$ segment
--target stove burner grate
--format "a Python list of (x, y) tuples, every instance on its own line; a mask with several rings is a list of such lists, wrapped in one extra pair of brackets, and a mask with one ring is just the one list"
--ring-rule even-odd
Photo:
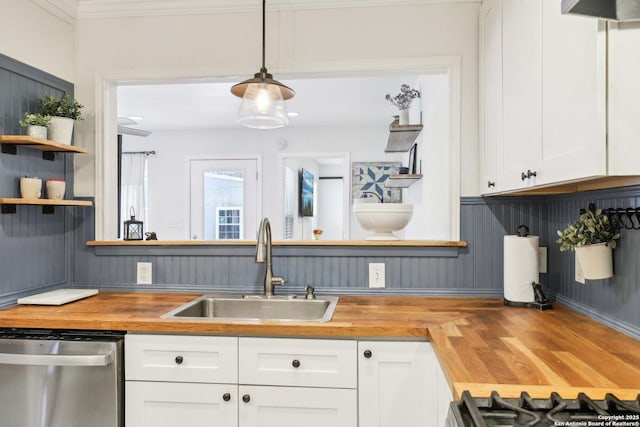
[(469, 392), (464, 391), (460, 402), (452, 402), (450, 417), (458, 421), (454, 425), (467, 427), (518, 426), (537, 426), (541, 427), (565, 425), (572, 425), (571, 422), (603, 421), (603, 416), (621, 416), (625, 419), (633, 421), (630, 425), (640, 426), (640, 394), (634, 401), (622, 401), (612, 394), (607, 394), (603, 400), (593, 400), (584, 393), (579, 393), (576, 399), (564, 399), (557, 393), (552, 393), (548, 399), (533, 398), (526, 392), (521, 393), (520, 398), (502, 398), (496, 391), (492, 392), (489, 398), (474, 398)]

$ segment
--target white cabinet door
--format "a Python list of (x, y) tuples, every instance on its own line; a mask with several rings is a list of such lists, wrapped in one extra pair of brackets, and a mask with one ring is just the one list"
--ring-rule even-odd
[(640, 134), (640, 77), (640, 58), (637, 53), (640, 45), (640, 22), (633, 22), (615, 23), (611, 22), (609, 26), (608, 37), (608, 109), (608, 174), (613, 175), (640, 175), (638, 160), (640, 156), (640, 144), (637, 139)]
[(503, 24), (502, 45), (503, 61), (503, 163), (505, 189), (511, 189), (527, 187), (535, 184), (535, 178), (522, 180), (521, 174), (529, 170), (534, 171), (538, 169), (541, 156), (542, 120), (542, 71), (541, 0), (502, 0)]
[(359, 361), (358, 374), (359, 425), (363, 427), (413, 427), (436, 426), (438, 421), (435, 360), (431, 345), (426, 342), (406, 342), (362, 341), (358, 343)]
[(357, 427), (357, 398), (355, 389), (341, 389), (290, 387), (249, 386), (240, 386), (239, 419), (239, 427)]
[(586, 19), (580, 16), (562, 15), (558, 0), (542, 0), (542, 138), (541, 163), (537, 171), (537, 185), (606, 174), (606, 33), (602, 23), (595, 19)]
[(133, 427), (202, 427), (205, 423), (207, 427), (236, 427), (238, 422), (238, 394), (236, 385), (150, 382), (126, 381), (125, 410), (126, 425)]
[(502, 115), (502, 15), (501, 7), (503, 0), (485, 0), (482, 5), (480, 13), (480, 118), (480, 152), (481, 168), (480, 193), (490, 193), (498, 190), (504, 185), (501, 181), (502, 165), (502, 132), (503, 128)]

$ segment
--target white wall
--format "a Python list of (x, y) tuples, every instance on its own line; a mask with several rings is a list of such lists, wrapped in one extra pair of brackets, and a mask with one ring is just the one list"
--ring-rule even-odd
[[(179, 130), (173, 131), (156, 132), (145, 138), (124, 135), (122, 151), (139, 151), (156, 150), (156, 155), (149, 158), (149, 179), (153, 184), (149, 196), (149, 221), (144, 228), (151, 231), (163, 230), (158, 236), (163, 240), (179, 240), (188, 239), (189, 206), (187, 158), (192, 157), (213, 156), (236, 156), (259, 155), (262, 162), (262, 181), (263, 191), (261, 215), (270, 218), (274, 235), (281, 239), (283, 223), (283, 156), (313, 153), (343, 153), (348, 146), (351, 161), (406, 161), (407, 153), (384, 153), (388, 133), (387, 124), (377, 127), (307, 128), (303, 129), (285, 128), (268, 131), (245, 129), (234, 129), (184, 132)], [(354, 219), (350, 226), (352, 239), (364, 238), (357, 233), (358, 227)], [(279, 150), (277, 140), (287, 140), (287, 149)], [(319, 176), (318, 170), (313, 170), (315, 177)]]
[(0, 53), (71, 82), (75, 82), (75, 57), (74, 24), (71, 19), (66, 20), (56, 16), (29, 0), (0, 0), (0, 15), (2, 19), (2, 25), (0, 25)]
[[(478, 195), (477, 178), (477, 27), (479, 3), (439, 3), (377, 7), (269, 12), (267, 30), (267, 67), (279, 77), (300, 75), (300, 71), (352, 71), (356, 63), (388, 64), (399, 58), (423, 58), (445, 56), (461, 56), (461, 170), (465, 171), (461, 178), (461, 195)], [(101, 134), (103, 124), (92, 117), (97, 105), (103, 103), (101, 83), (104, 79), (113, 80), (192, 77), (234, 76), (234, 80), (244, 79), (258, 70), (260, 54), (260, 19), (258, 13), (229, 13), (221, 14), (89, 19), (77, 21), (77, 75), (76, 96), (87, 108), (88, 119), (80, 124), (75, 141), (94, 152), (96, 135)], [(95, 178), (96, 167), (102, 173), (91, 155), (76, 159), (76, 195), (92, 196), (97, 194)]]

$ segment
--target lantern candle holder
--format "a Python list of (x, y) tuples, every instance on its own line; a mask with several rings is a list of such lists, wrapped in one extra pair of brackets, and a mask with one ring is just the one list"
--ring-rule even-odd
[(130, 220), (124, 221), (124, 240), (143, 240), (144, 236), (143, 229), (143, 222), (135, 219), (135, 211), (132, 206), (130, 209)]

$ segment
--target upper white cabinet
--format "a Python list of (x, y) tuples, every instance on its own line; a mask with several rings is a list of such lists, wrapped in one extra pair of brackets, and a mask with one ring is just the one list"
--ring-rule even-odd
[(484, 0), (480, 16), (480, 130), (482, 182), (479, 189), (483, 193), (501, 192), (607, 174), (606, 155), (606, 33), (598, 20), (561, 14), (559, 1), (552, 0)]
[(559, 1), (543, 0), (542, 5), (542, 140), (537, 180), (538, 184), (556, 182), (607, 174), (606, 156), (607, 152), (606, 135), (606, 30), (598, 20), (578, 16), (561, 14)]
[(608, 154), (609, 170), (618, 175), (640, 175), (640, 166), (638, 162), (640, 155), (640, 144), (637, 139), (640, 134), (640, 58), (637, 53), (640, 45), (640, 22), (629, 22), (627, 23), (610, 23), (608, 35), (608, 139), (609, 147)]
[(484, 54), (480, 56), (479, 72), (480, 82), (480, 96), (481, 102), (479, 127), (480, 131), (481, 183), (481, 192), (490, 192), (495, 191), (502, 186), (502, 140), (503, 136), (502, 125), (502, 15), (501, 7), (502, 0), (485, 0), (482, 5), (480, 13), (480, 49)]

